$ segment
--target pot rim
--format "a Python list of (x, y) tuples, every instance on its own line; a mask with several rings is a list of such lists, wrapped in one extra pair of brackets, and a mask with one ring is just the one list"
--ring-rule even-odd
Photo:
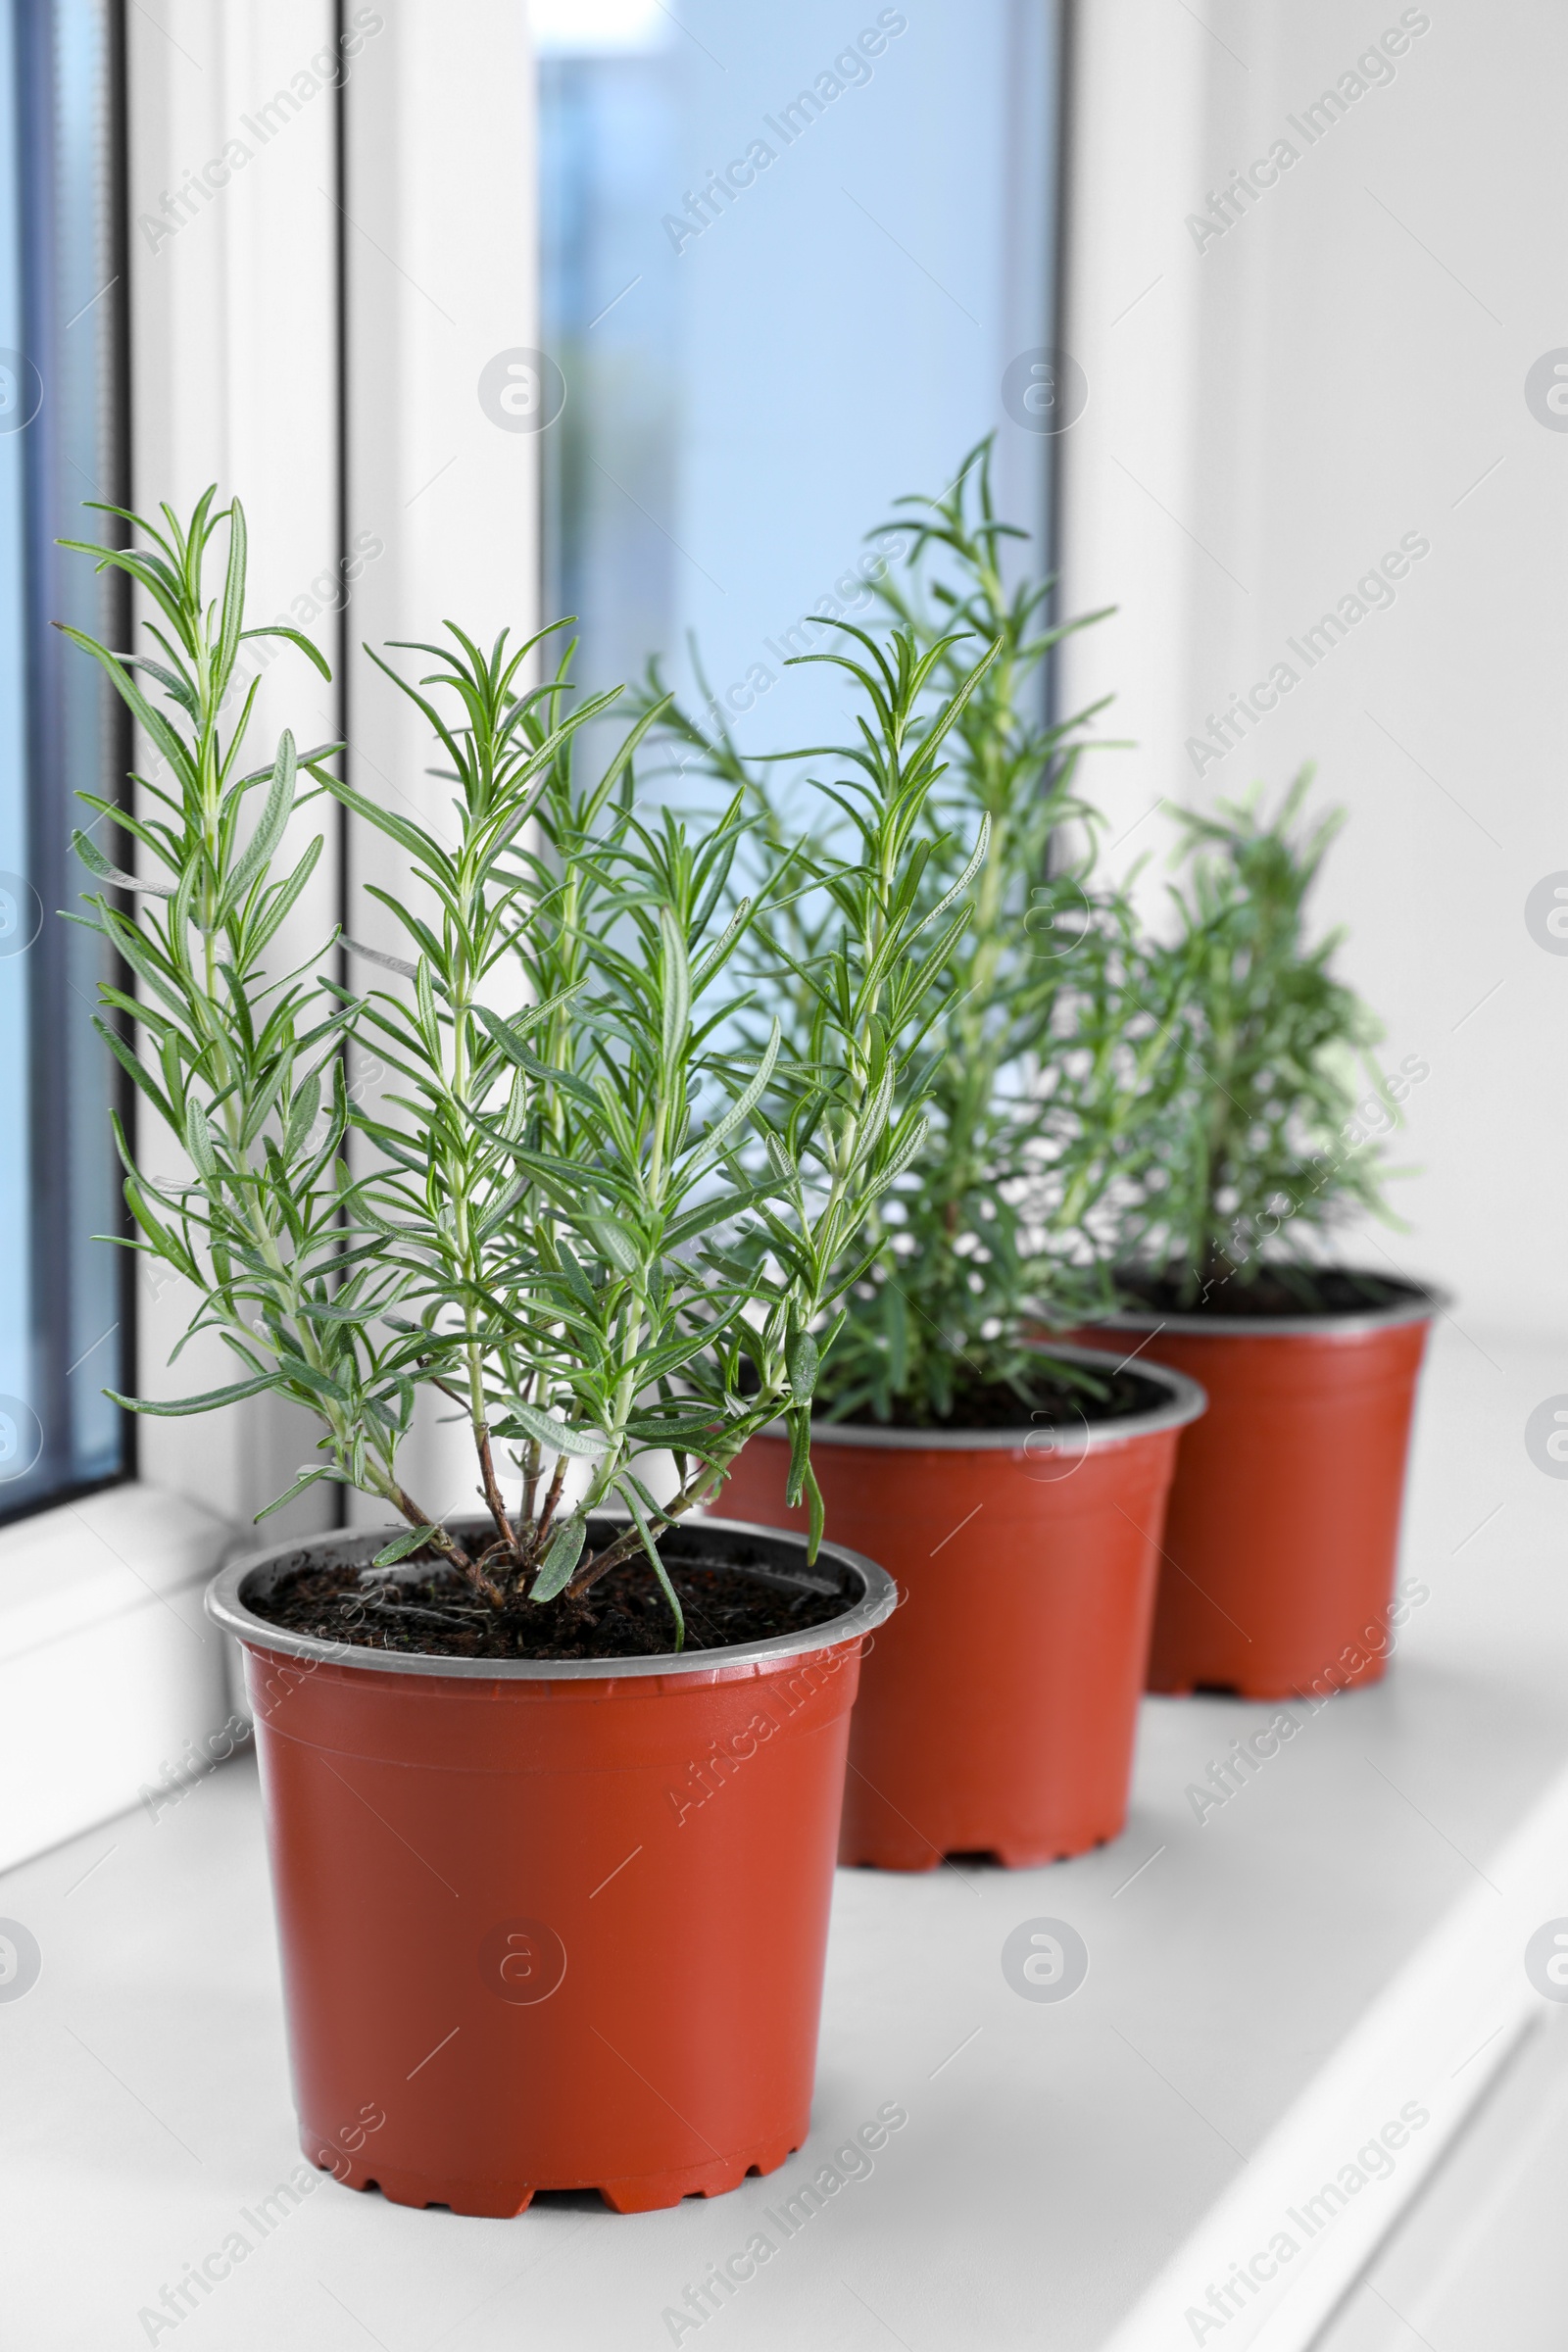
[[(606, 1659), (483, 1659), (387, 1651), (297, 1634), (270, 1623), (247, 1607), (241, 1589), (245, 1581), (279, 1558), (309, 1551), (327, 1561), (376, 1543), (386, 1530), (339, 1530), (247, 1552), (226, 1563), (210, 1581), (204, 1598), (208, 1616), (250, 1648), (375, 1672), (484, 1682), (617, 1681), (655, 1676), (726, 1676), (737, 1668), (767, 1664), (843, 1645), (881, 1626), (896, 1606), (899, 1589), (883, 1566), (845, 1546), (823, 1540), (818, 1548), (817, 1566), (827, 1557), (859, 1578), (860, 1594), (840, 1618), (756, 1642), (710, 1650)], [(804, 1555), (807, 1539), (797, 1531), (705, 1516), (682, 1522), (688, 1527), (783, 1545)], [(629, 1514), (609, 1509), (592, 1513), (593, 1521), (618, 1526), (630, 1525)]]
[[(1116, 1332), (1174, 1333), (1184, 1336), (1263, 1337), (1311, 1336), (1331, 1341), (1355, 1339), (1380, 1330), (1430, 1320), (1452, 1307), (1452, 1294), (1436, 1284), (1369, 1274), (1367, 1278), (1403, 1288), (1410, 1296), (1386, 1306), (1332, 1310), (1321, 1315), (1230, 1316), (1122, 1308), (1099, 1320), (1094, 1327)], [(1353, 1272), (1358, 1269), (1329, 1269)]]
[[(1199, 1382), (1161, 1362), (1139, 1360), (1134, 1348), (1116, 1369), (1133, 1366), (1139, 1375), (1169, 1392), (1166, 1403), (1109, 1421), (1087, 1424), (1077, 1433), (1058, 1421), (1041, 1427), (1022, 1424), (998, 1429), (904, 1428), (881, 1424), (834, 1423), (812, 1417), (811, 1444), (854, 1445), (879, 1448), (954, 1451), (988, 1450), (1023, 1452), (1049, 1430), (1068, 1430), (1067, 1443), (1052, 1449), (1079, 1453), (1098, 1451), (1185, 1426), (1205, 1413), (1209, 1399)], [(1108, 1350), (1068, 1344), (1034, 1343), (1030, 1345), (1046, 1355), (1102, 1368)], [(758, 1434), (789, 1442), (786, 1424), (776, 1420)]]

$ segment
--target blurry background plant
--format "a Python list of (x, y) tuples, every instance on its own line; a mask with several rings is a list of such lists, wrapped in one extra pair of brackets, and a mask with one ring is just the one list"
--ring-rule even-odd
[[(104, 1032), (189, 1157), (188, 1179), (159, 1184), (120, 1139), (138, 1243), (195, 1287), (191, 1331), (217, 1328), (244, 1371), (229, 1388), (141, 1410), (192, 1412), (272, 1388), (316, 1411), (320, 1454), (290, 1493), (325, 1478), (379, 1495), (409, 1522), (377, 1564), (433, 1548), (493, 1607), (581, 1595), (640, 1545), (681, 1622), (656, 1544), (663, 1526), (710, 1495), (750, 1433), (783, 1412), (794, 1436), (790, 1490), (821, 1530), (808, 1436), (821, 1335), (857, 1275), (863, 1227), (923, 1138), (920, 1009), (950, 963), (984, 839), (968, 858), (936, 827), (936, 752), (985, 673), (985, 655), (915, 729), (936, 661), (906, 644), (887, 695), (868, 680), (867, 762), (850, 858), (813, 848), (809, 874), (838, 911), (806, 1028), (740, 1042), (733, 964), (764, 900), (794, 885), (791, 854), (773, 858), (759, 897), (731, 903), (729, 875), (748, 817), (743, 795), (696, 834), (671, 811), (646, 822), (634, 805), (633, 757), (657, 710), (645, 711), (591, 784), (575, 773), (571, 737), (614, 699), (600, 695), (563, 716), (567, 670), (530, 689), (517, 682), (539, 640), (486, 654), (452, 624), (417, 686), (388, 673), (424, 712), (455, 794), (449, 839), (367, 799), (283, 736), (272, 769), (239, 772), (250, 695), (225, 745), (218, 721), (243, 630), (245, 528), (237, 506), (216, 514), (209, 492), (186, 529), (165, 509), (169, 536), (129, 516), (151, 547), (93, 556), (124, 566), (161, 611), (159, 661), (119, 655), (85, 638), (170, 767), (172, 790), (142, 778), (144, 815), (95, 805), (138, 842), (148, 871), (134, 880), (79, 836), (78, 849), (101, 882), (132, 895), (129, 913), (99, 893), (94, 915), (142, 984), (138, 999), (108, 990), (108, 1004), (140, 1025), (135, 1044)], [(354, 950), (397, 978), (361, 998), (335, 985), (319, 956), (294, 974), (270, 975), (264, 954), (320, 852), (272, 879), (301, 768), (398, 845), (421, 893), (377, 894), (408, 935), (410, 957)], [(424, 1386), (439, 1390), (469, 1422), (488, 1526), (478, 1539), (445, 1527), (401, 1488), (396, 1453)], [(341, 1054), (349, 1034), (371, 1041), (406, 1088), (369, 1109), (349, 1102)], [(659, 1503), (633, 1462), (665, 1447), (675, 1454), (679, 1491)], [(225, 518), (230, 552), (222, 598), (206, 602), (202, 556)], [(631, 1524), (585, 1557), (590, 1512), (615, 1501)], [(511, 1447), (522, 1501), (508, 1508), (492, 1442)], [(356, 1177), (344, 1150), (347, 1127), (363, 1131), (373, 1164)], [(585, 1464), (586, 1492), (564, 1508), (567, 1466)], [(147, 702), (136, 670), (158, 679), (172, 717)]]
[[(847, 1293), (845, 1321), (823, 1365), (821, 1395), (827, 1414), (932, 1423), (999, 1387), (1026, 1405), (1046, 1375), (1029, 1336), (1040, 1323), (1065, 1324), (1109, 1307), (1113, 1199), (1139, 1180), (1182, 1078), (1172, 1004), (1161, 992), (1177, 975), (1141, 945), (1127, 898), (1094, 880), (1094, 812), (1077, 792), (1077, 766), (1103, 702), (1057, 721), (1046, 716), (1044, 664), (1061, 639), (1103, 613), (1054, 625), (1045, 618), (1052, 579), (1004, 579), (1004, 542), (1028, 538), (994, 513), (988, 441), (971, 452), (952, 489), (937, 499), (906, 499), (906, 573), (878, 587), (901, 643), (920, 653), (922, 696), (907, 719), (912, 740), (928, 740), (980, 644), (996, 653), (952, 725), (935, 790), (945, 833), (921, 879), (933, 900), (952, 887), (962, 842), (984, 827), (985, 850), (973, 896), (916, 1016), (929, 1071), (928, 1132), (918, 1157), (877, 1205), (865, 1263)], [(846, 919), (832, 891), (775, 890), (749, 946), (760, 995), (781, 1006), (789, 1037), (808, 1036), (820, 997), (818, 974)], [(794, 847), (793, 789), (768, 763), (744, 760), (730, 737), (670, 707), (662, 722), (691, 765), (745, 791), (758, 823), (752, 853), (765, 871), (779, 866)], [(873, 634), (843, 622), (865, 660), (829, 656), (868, 693), (888, 691), (889, 662)], [(854, 820), (855, 774), (870, 775), (864, 733), (859, 746), (788, 755), (788, 764), (828, 757), (842, 764), (830, 794)]]
[(1182, 1008), (1182, 1087), (1123, 1232), (1128, 1283), (1141, 1295), (1172, 1306), (1199, 1304), (1223, 1285), (1250, 1287), (1265, 1269), (1308, 1304), (1327, 1232), (1359, 1210), (1391, 1221), (1382, 1187), (1394, 1172), (1354, 1119), (1369, 1083), (1392, 1127), (1398, 1114), (1371, 1052), (1383, 1033), (1373, 1014), (1331, 968), (1344, 932), (1308, 942), (1304, 905), (1344, 811), (1303, 819), (1312, 771), (1298, 773), (1271, 817), (1263, 808), (1261, 786), (1244, 804), (1220, 804), (1213, 816), (1179, 810), (1188, 879), (1170, 890), (1177, 925), (1171, 942), (1152, 952), (1158, 993)]

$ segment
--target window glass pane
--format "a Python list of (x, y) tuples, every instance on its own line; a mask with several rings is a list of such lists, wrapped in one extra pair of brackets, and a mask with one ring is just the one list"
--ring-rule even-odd
[[(74, 796), (82, 789), (113, 796), (125, 762), (124, 731), (95, 669), (51, 624), (61, 619), (122, 643), (122, 600), (86, 560), (55, 548), (58, 535), (101, 539), (106, 518), (83, 513), (83, 500), (122, 498), (117, 63), (113, 10), (102, 0), (0, 0), (0, 1516), (119, 1474), (126, 1467), (125, 1418), (101, 1393), (124, 1385), (128, 1317), (123, 1254), (92, 1237), (120, 1230), (122, 1211), (107, 1112), (120, 1094), (113, 1062), (90, 1026), (104, 958), (93, 935), (59, 919), (77, 899), (82, 878), (67, 847), (73, 826), (94, 821)], [(122, 840), (99, 820), (95, 836), (119, 861)]]
[(1031, 0), (981, 0), (963, 9), (865, 9), (846, 16), (842, 0), (800, 0), (787, 11), (738, 0), (536, 0), (531, 13), (539, 47), (544, 343), (565, 377), (565, 408), (544, 433), (548, 613), (577, 613), (584, 641), (578, 675), (595, 684), (637, 675), (653, 651), (687, 690), (689, 632), (747, 750), (797, 739), (839, 701), (829, 672), (780, 674), (787, 655), (831, 642), (806, 615), (865, 614), (864, 538), (903, 493), (944, 490), (974, 442), (995, 429), (998, 499), (1011, 517), (1048, 534), (1052, 438), (1035, 404), (1004, 393), (1006, 369), (1053, 343), (1057, 33), (1054, 11)]

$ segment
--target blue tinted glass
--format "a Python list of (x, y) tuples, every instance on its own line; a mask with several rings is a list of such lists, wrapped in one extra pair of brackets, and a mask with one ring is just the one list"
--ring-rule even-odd
[[(1028, 361), (1054, 341), (1057, 33), (1052, 9), (1019, 0), (976, 0), (966, 8), (850, 9), (840, 0), (799, 0), (786, 11), (750, 0), (536, 0), (531, 15), (539, 44), (543, 342), (564, 377), (565, 407), (544, 433), (548, 612), (580, 616), (585, 682), (636, 677), (651, 653), (688, 692), (690, 634), (745, 750), (802, 739), (840, 700), (829, 672), (782, 673), (789, 654), (825, 646), (835, 612), (866, 618), (865, 539), (903, 493), (942, 491), (980, 436), (997, 432), (996, 481), (1004, 513), (1048, 535), (1052, 435), (1041, 430)], [(1004, 393), (1008, 368), (1022, 359), (1021, 388)]]
[(104, 518), (83, 512), (83, 500), (121, 498), (122, 408), (117, 350), (122, 290), (117, 253), (116, 69), (110, 10), (103, 0), (0, 0), (0, 1516), (122, 1472), (125, 1462), (124, 1417), (101, 1392), (123, 1385), (127, 1325), (122, 1253), (93, 1237), (118, 1230), (122, 1213), (107, 1113), (119, 1091), (112, 1060), (91, 1027), (103, 958), (95, 937), (61, 920), (82, 880), (67, 848), (74, 824), (95, 822), (74, 797), (83, 790), (113, 797), (125, 761), (122, 726), (90, 664), (51, 625), (59, 619), (119, 640), (121, 601), (85, 559), (56, 549), (57, 535), (102, 539)]

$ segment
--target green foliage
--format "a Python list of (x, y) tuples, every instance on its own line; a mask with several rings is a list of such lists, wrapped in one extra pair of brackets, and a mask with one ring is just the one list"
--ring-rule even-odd
[[(303, 762), (321, 786), (399, 848), (411, 887), (376, 895), (407, 937), (403, 957), (348, 944), (377, 981), (361, 997), (336, 986), (321, 964), (273, 980), (261, 955), (320, 852), (271, 880), (300, 765), (285, 735), (260, 816), (241, 845), (243, 796), (261, 778), (235, 776), (249, 697), (225, 751), (217, 721), (243, 628), (244, 521), (229, 509), (229, 577), (218, 608), (205, 605), (200, 560), (218, 522), (208, 493), (191, 523), (119, 561), (160, 605), (168, 717), (142, 700), (130, 660), (90, 644), (174, 773), (177, 794), (141, 782), (173, 820), (120, 817), (169, 883), (137, 882), (134, 914), (98, 896), (95, 916), (144, 987), (109, 1000), (143, 1025), (137, 1049), (110, 1037), (188, 1156), (189, 1180), (160, 1187), (125, 1156), (140, 1242), (196, 1288), (194, 1328), (219, 1328), (245, 1377), (187, 1411), (270, 1387), (315, 1409), (326, 1459), (305, 1470), (380, 1494), (409, 1522), (382, 1563), (433, 1544), (493, 1603), (579, 1596), (610, 1567), (641, 1550), (675, 1605), (656, 1545), (664, 1526), (712, 1494), (747, 1437), (782, 1412), (796, 1439), (790, 1490), (822, 1522), (808, 1442), (819, 1344), (856, 1278), (863, 1230), (922, 1135), (922, 1010), (965, 919), (957, 903), (976, 864), (943, 835), (933, 799), (937, 748), (986, 667), (956, 670), (945, 704), (914, 729), (937, 661), (903, 645), (896, 664), (857, 673), (868, 705), (850, 854), (801, 847), (801, 864), (836, 910), (834, 935), (809, 977), (810, 1017), (797, 1036), (753, 1021), (737, 959), (764, 908), (794, 886), (795, 852), (783, 848), (756, 895), (736, 901), (729, 879), (749, 818), (742, 793), (707, 827), (638, 813), (632, 764), (658, 708), (642, 712), (597, 777), (582, 780), (572, 738), (613, 696), (567, 708), (567, 665), (537, 687), (520, 683), (541, 639), (484, 650), (450, 622), (416, 684), (380, 665), (425, 716), (453, 790), (450, 822), (438, 830), (361, 794), (330, 772), (326, 746)], [(468, 1422), (491, 1532), (468, 1545), (422, 1511), (398, 1483), (396, 1454), (420, 1387), (435, 1387)], [(348, 1102), (340, 1059), (347, 1041), (374, 1046), (399, 1090), (363, 1110)], [(635, 1465), (665, 1446), (675, 1452), (680, 1491), (660, 1505)], [(588, 1514), (617, 1500), (630, 1514), (626, 1535), (589, 1555)], [(501, 1445), (522, 1476), (521, 1511), (508, 1512), (493, 1456)], [(584, 1464), (587, 1492), (563, 1504), (571, 1462)], [(351, 1176), (344, 1128), (360, 1136)]]
[[(1111, 1294), (1096, 1222), (1108, 1223), (1114, 1191), (1134, 1183), (1154, 1143), (1156, 1113), (1182, 1079), (1171, 1014), (1123, 897), (1093, 882), (1091, 812), (1077, 792), (1077, 765), (1102, 703), (1054, 723), (1042, 718), (1045, 661), (1066, 635), (1102, 614), (1053, 626), (1046, 618), (1051, 580), (1003, 581), (1003, 542), (1027, 536), (995, 515), (988, 444), (979, 445), (944, 498), (916, 501), (906, 577), (879, 588), (895, 627), (888, 654), (868, 632), (841, 623), (866, 660), (827, 657), (870, 691), (873, 672), (916, 683), (901, 708), (904, 741), (945, 761), (932, 777), (943, 831), (917, 880), (933, 907), (961, 886), (959, 844), (980, 839), (980, 867), (942, 953), (907, 975), (902, 1018), (927, 1057), (929, 1098), (919, 1153), (879, 1202), (819, 1387), (827, 1410), (931, 1422), (947, 1417), (962, 1390), (1003, 1383), (1026, 1399), (1039, 1362), (1026, 1346), (1033, 1326), (1107, 1307)], [(848, 911), (830, 889), (781, 894), (760, 930), (753, 969), (808, 1062), (822, 1057), (810, 1028), (819, 999), (814, 977), (839, 937)], [(793, 848), (789, 789), (687, 715), (673, 710), (664, 722), (701, 767), (747, 791), (759, 821), (757, 856), (777, 864)], [(869, 773), (866, 739), (830, 755), (850, 773), (827, 787), (853, 819), (856, 773)], [(970, 666), (977, 644), (993, 650), (978, 674)], [(1065, 851), (1068, 826), (1085, 842), (1076, 858)]]
[(1331, 970), (1343, 932), (1308, 944), (1304, 904), (1344, 812), (1299, 822), (1312, 772), (1304, 769), (1269, 817), (1257, 791), (1245, 804), (1221, 804), (1214, 816), (1180, 811), (1190, 879), (1170, 892), (1177, 919), (1175, 937), (1156, 953), (1163, 990), (1182, 1006), (1185, 1084), (1172, 1108), (1165, 1140), (1126, 1227), (1127, 1252), (1150, 1270), (1162, 1272), (1189, 1303), (1222, 1281), (1250, 1282), (1265, 1264), (1278, 1269), (1305, 1263), (1324, 1232), (1356, 1208), (1385, 1215), (1378, 1147), (1346, 1141), (1365, 1079), (1396, 1117), (1371, 1051), (1383, 1032), (1365, 1005)]
[[(727, 886), (747, 819), (740, 796), (697, 839), (671, 809), (651, 824), (632, 806), (630, 756), (658, 710), (640, 716), (606, 779), (582, 793), (553, 714), (565, 675), (536, 693), (517, 724), (541, 779), (527, 801), (539, 847), (514, 836), (504, 869), (465, 884), (467, 809), (485, 801), (466, 779), (494, 764), (484, 749), (506, 700), (466, 643), (437, 681), (465, 698), (469, 720), (445, 740), (465, 792), (451, 871), (427, 838), (413, 855), (446, 894), (446, 934), (439, 938), (398, 909), (418, 952), (414, 1008), (377, 991), (367, 1023), (417, 1091), (406, 1101), (427, 1151), (446, 1160), (380, 1176), (370, 1190), (408, 1264), (423, 1266), (427, 1322), (455, 1302), (471, 1318), (466, 1400), (475, 1423), (517, 1448), (530, 1530), (514, 1547), (521, 1570), (547, 1556), (548, 1578), (575, 1592), (713, 1491), (748, 1436), (783, 1412), (800, 1438), (791, 1488), (820, 1513), (807, 1446), (816, 1343), (850, 1279), (861, 1228), (920, 1133), (918, 1047), (907, 1017), (960, 917), (930, 906), (920, 879), (937, 844), (929, 831), (930, 757), (901, 758), (901, 731), (924, 680), (868, 681), (870, 763), (851, 858), (812, 858), (810, 872), (841, 908), (841, 928), (813, 977), (814, 1018), (787, 1056), (775, 1022), (746, 1050), (734, 1023), (748, 1004), (732, 969), (768, 898), (791, 880), (787, 854), (759, 897), (734, 903)], [(573, 1517), (618, 1496), (634, 1523), (619, 1544), (582, 1563), (553, 1545), (566, 1459), (590, 1460), (588, 1491)], [(473, 1002), (484, 940), (508, 938), (531, 1009), (509, 1020)], [(660, 1512), (632, 1465), (638, 1453), (664, 1446), (676, 1453), (682, 1488)], [(451, 1204), (450, 1241), (430, 1206)], [(390, 1160), (402, 1139), (375, 1130)]]
[[(74, 846), (102, 888), (84, 903), (138, 987), (134, 998), (106, 984), (104, 1007), (136, 1023), (131, 1039), (101, 1019), (97, 1027), (189, 1164), (186, 1178), (161, 1178), (115, 1122), (137, 1250), (173, 1268), (197, 1293), (187, 1337), (216, 1329), (236, 1358), (234, 1383), (168, 1405), (120, 1398), (140, 1411), (185, 1414), (270, 1390), (310, 1409), (323, 1423), (322, 1461), (307, 1468), (294, 1493), (323, 1477), (347, 1480), (420, 1517), (395, 1483), (394, 1452), (411, 1415), (417, 1354), (386, 1319), (402, 1298), (402, 1278), (382, 1257), (379, 1232), (366, 1225), (342, 1149), (350, 1112), (341, 1055), (350, 1011), (321, 986), (316, 956), (297, 972), (272, 972), (267, 956), (322, 854), (318, 834), (290, 865), (281, 854), (291, 815), (317, 796), (331, 745), (299, 756), (286, 732), (269, 768), (241, 766), (257, 685), (251, 681), (225, 740), (221, 719), (241, 642), (256, 635), (287, 635), (324, 671), (320, 655), (294, 631), (245, 628), (246, 530), (239, 504), (216, 513), (209, 490), (185, 526), (165, 507), (166, 531), (124, 514), (148, 544), (131, 552), (69, 543), (130, 575), (161, 616), (147, 625), (157, 656), (120, 655), (69, 628), (66, 633), (102, 665), (160, 759), (155, 775), (136, 777), (137, 811), (82, 796), (141, 853), (134, 879), (81, 832)], [(222, 593), (210, 601), (203, 575), (215, 536), (228, 524)], [(318, 780), (318, 791), (299, 791), (302, 771)], [(162, 690), (149, 702), (141, 678)]]

